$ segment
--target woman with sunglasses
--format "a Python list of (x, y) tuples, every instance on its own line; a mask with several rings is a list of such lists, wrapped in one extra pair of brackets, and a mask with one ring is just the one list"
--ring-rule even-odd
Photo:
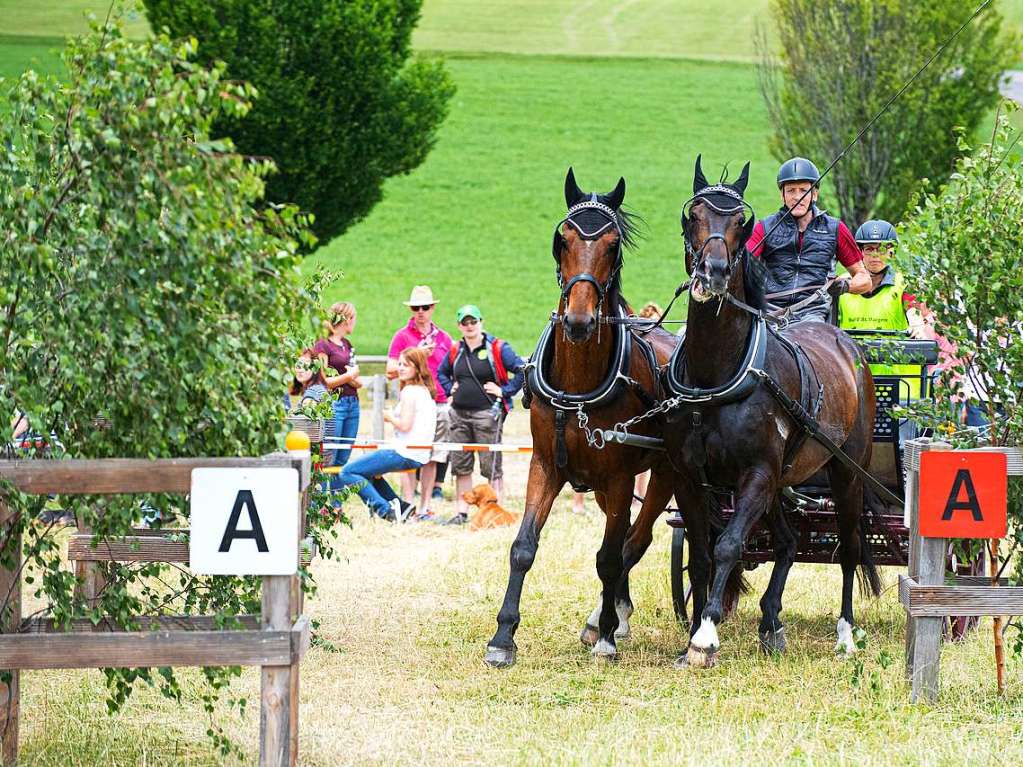
[[(522, 388), (524, 380), (524, 363), (507, 342), (484, 331), (481, 311), (477, 306), (469, 304), (458, 309), (456, 316), (462, 338), (440, 365), (438, 376), (441, 385), (452, 398), (449, 420), (449, 439), (453, 442), (495, 444), (500, 442), (504, 418), (512, 406), (512, 397)], [(452, 452), (449, 460), (456, 479), (457, 513), (444, 524), (463, 524), (468, 521), (468, 505), (462, 494), (471, 488), (474, 463), (474, 452)], [(502, 469), (501, 452), (480, 452), (480, 469), (500, 497), (502, 488)]]
[(302, 350), (297, 359), (293, 371), (293, 377), (288, 387), (285, 402), (286, 406), (289, 411), (296, 409), (303, 404), (320, 402), (327, 393), (327, 389), (323, 374), (321, 369), (322, 365), (313, 349), (307, 348)]

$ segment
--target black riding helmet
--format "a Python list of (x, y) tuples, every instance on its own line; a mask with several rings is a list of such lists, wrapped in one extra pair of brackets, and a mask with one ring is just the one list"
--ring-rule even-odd
[(777, 177), (777, 185), (780, 189), (784, 184), (801, 181), (808, 181), (815, 184), (820, 180), (820, 172), (813, 162), (805, 158), (799, 157), (794, 157), (781, 165)]
[(857, 230), (855, 234), (855, 240), (858, 244), (887, 243), (898, 243), (898, 236), (894, 226), (887, 221), (878, 219), (865, 221)]

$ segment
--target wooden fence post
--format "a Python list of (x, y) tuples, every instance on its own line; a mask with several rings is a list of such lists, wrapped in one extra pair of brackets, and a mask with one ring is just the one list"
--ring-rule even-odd
[[(260, 767), (285, 767), (295, 764), (297, 754), (292, 751), (291, 723), (292, 719), (291, 708), (298, 703), (291, 699), (293, 666), (263, 666), (261, 677), (260, 760)], [(286, 631), (291, 629), (291, 581), (294, 576), (264, 576), (262, 584), (262, 612), (261, 625), (264, 630)]]
[[(16, 670), (5, 670), (11, 675), (7, 684), (0, 680), (0, 764), (6, 767), (15, 765), (18, 757), (20, 705), (20, 672)], [(14, 555), (9, 569), (0, 566), (0, 608), (5, 608), (0, 615), (0, 633), (17, 633), (21, 620), (21, 539), (19, 534), (10, 542)], [(7, 537), (18, 522), (0, 497), (0, 550), (7, 542)]]
[[(906, 652), (906, 674), (911, 683), (911, 700), (915, 703), (921, 696), (931, 701), (937, 700), (939, 688), (940, 650), (943, 617), (917, 616), (907, 614)], [(941, 586), (944, 582), (948, 539), (922, 538), (919, 533), (919, 478), (920, 454), (933, 449), (939, 449), (945, 445), (930, 443), (919, 443), (915, 467), (907, 471), (907, 487), (906, 500), (910, 533), (909, 576), (919, 586)]]

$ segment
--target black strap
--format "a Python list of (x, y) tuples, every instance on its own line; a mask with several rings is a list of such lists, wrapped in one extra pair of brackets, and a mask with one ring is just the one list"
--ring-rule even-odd
[(760, 377), (768, 390), (782, 406), (797, 425), (823, 446), (844, 465), (863, 479), (884, 500), (895, 505), (902, 506), (905, 502), (882, 484), (851, 458), (820, 429), (819, 423), (806, 412), (800, 404), (796, 402), (763, 370), (756, 370), (756, 374)]
[(565, 431), (567, 419), (567, 413), (564, 409), (557, 408), (555, 411), (555, 464), (557, 468), (564, 469), (567, 465), (567, 448), (565, 438)]

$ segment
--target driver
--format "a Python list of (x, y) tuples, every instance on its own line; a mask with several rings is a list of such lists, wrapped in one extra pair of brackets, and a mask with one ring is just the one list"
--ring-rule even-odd
[[(790, 322), (814, 320), (828, 322), (831, 311), (831, 296), (839, 296), (846, 293), (863, 294), (871, 289), (871, 281), (851, 232), (844, 223), (817, 208), (820, 174), (815, 165), (805, 158), (795, 157), (782, 164), (777, 177), (777, 184), (781, 194), (782, 209), (763, 220), (757, 222), (746, 245), (750, 253), (761, 258), (767, 269), (765, 293), (772, 304), (790, 310)], [(825, 294), (824, 287), (835, 271), (835, 258), (848, 270), (849, 277), (835, 278)]]

